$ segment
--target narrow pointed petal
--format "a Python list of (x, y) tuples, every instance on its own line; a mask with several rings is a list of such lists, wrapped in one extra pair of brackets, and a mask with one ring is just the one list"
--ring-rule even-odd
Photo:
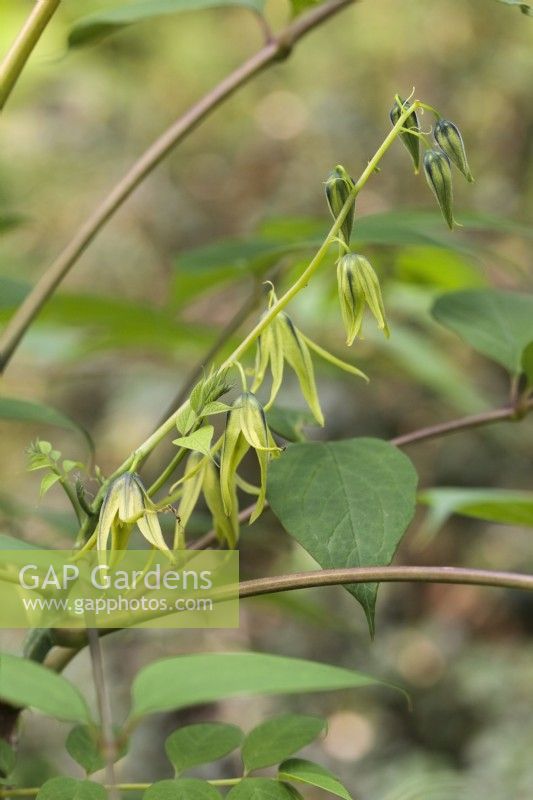
[(302, 393), (310, 409), (319, 425), (324, 426), (324, 419), (318, 397), (312, 360), (307, 346), (289, 317), (282, 312), (277, 319), (283, 338), (284, 356), (297, 376)]
[(230, 516), (234, 500), (234, 477), (240, 462), (249, 448), (248, 444), (241, 433), (240, 416), (240, 408), (238, 404), (239, 398), (229, 413), (227, 419), (221, 458), (220, 475), (221, 492), (226, 515)]
[(358, 291), (364, 299), (370, 310), (377, 322), (379, 327), (385, 334), (388, 338), (390, 334), (386, 318), (379, 280), (369, 261), (363, 256), (357, 256), (358, 260), (358, 267), (356, 276)]
[(192, 477), (183, 484), (183, 491), (177, 511), (181, 528), (185, 529), (197, 503), (202, 488), (203, 478), (203, 468), (196, 469), (202, 460), (206, 463), (208, 462), (198, 453), (192, 453), (187, 460), (185, 470), (186, 473), (193, 471)]
[(126, 472), (115, 481), (114, 486), (119, 494), (119, 503), (118, 516), (121, 521), (131, 523), (136, 521), (139, 516), (143, 514), (145, 506), (144, 496), (145, 492), (141, 482), (137, 475), (133, 473)]
[(119, 505), (119, 494), (113, 491), (113, 483), (110, 489), (104, 500), (101, 508), (97, 530), (97, 550), (102, 552), (106, 550), (113, 523), (118, 513)]
[(144, 515), (137, 520), (137, 525), (141, 533), (147, 541), (157, 549), (166, 553), (170, 552), (163, 537), (157, 514), (156, 511), (146, 510)]
[(230, 549), (234, 549), (237, 543), (239, 536), (238, 507), (235, 486), (233, 488), (233, 495), (231, 505), (231, 512), (229, 516), (225, 513), (224, 503), (222, 499), (220, 479), (217, 469), (211, 460), (206, 466), (204, 473), (203, 490), (205, 500), (213, 519), (213, 526), (218, 540), (223, 543), (226, 543)]

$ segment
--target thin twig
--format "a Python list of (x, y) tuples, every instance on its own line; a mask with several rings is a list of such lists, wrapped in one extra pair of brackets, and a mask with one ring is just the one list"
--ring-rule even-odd
[(399, 447), (426, 440), (442, 437), (457, 432), (469, 429), (473, 429), (503, 421), (509, 421), (518, 420), (530, 411), (533, 407), (533, 401), (527, 401), (522, 408), (518, 408), (514, 405), (487, 411), (420, 429), (392, 438), (390, 443)]
[(29, 57), (34, 49), (46, 27), (60, 4), (61, 0), (37, 0), (31, 12), (14, 42), (0, 65), (0, 111), (4, 107)]
[(69, 243), (41, 277), (19, 307), (7, 325), (0, 339), (0, 372), (5, 369), (26, 331), (43, 306), (98, 233), (138, 186), (171, 151), (225, 100), (265, 68), (288, 56), (295, 44), (309, 32), (357, 0), (333, 0), (317, 6), (297, 19), (223, 80), (170, 126), (141, 156), (79, 229)]
[(243, 598), (307, 588), (358, 583), (407, 582), (424, 582), (448, 584), (475, 585), (488, 587), (514, 589), (533, 591), (533, 575), (495, 571), (454, 567), (408, 566), (386, 566), (384, 567), (370, 567), (322, 570), (269, 577), (241, 582), (239, 586), (239, 597)]
[(120, 800), (120, 795), (116, 784), (114, 766), (117, 756), (117, 747), (114, 735), (109, 697), (105, 680), (103, 665), (102, 652), (99, 631), (93, 628), (88, 628), (87, 634), (95, 688), (103, 742), (103, 754), (106, 761), (106, 774), (109, 785), (109, 795), (111, 800)]

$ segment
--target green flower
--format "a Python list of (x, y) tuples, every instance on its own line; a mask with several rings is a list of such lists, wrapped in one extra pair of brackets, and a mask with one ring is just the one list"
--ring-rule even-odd
[(376, 320), (380, 329), (389, 337), (389, 329), (387, 324), (379, 280), (374, 270), (367, 259), (361, 255), (350, 253), (339, 259), (337, 269), (338, 289), (341, 312), (347, 336), (347, 344), (351, 345), (356, 337), (361, 334), (365, 305), (369, 308)]
[(262, 512), (266, 500), (267, 468), (269, 457), (280, 452), (268, 428), (263, 408), (253, 393), (245, 391), (236, 399), (227, 417), (220, 467), (220, 486), (223, 508), (227, 517), (231, 517), (236, 511), (236, 482), (237, 470), (242, 460), (250, 448), (255, 449), (260, 469), (260, 484), (259, 493), (255, 509), (249, 521), (254, 522)]
[(157, 514), (137, 473), (127, 472), (114, 480), (110, 487), (102, 505), (97, 530), (96, 545), (99, 552), (106, 552), (110, 533), (112, 537), (111, 550), (124, 549), (126, 545), (134, 525), (136, 524), (144, 538), (154, 547), (164, 552), (170, 553), (162, 534)]

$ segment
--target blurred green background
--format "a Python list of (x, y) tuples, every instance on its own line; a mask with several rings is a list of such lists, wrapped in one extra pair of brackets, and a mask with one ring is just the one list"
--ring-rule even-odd
[[(449, 235), (438, 215), (406, 218), (417, 235), (398, 235), (398, 217), (387, 218), (380, 238), (393, 244), (365, 243), (364, 250), (384, 279), (393, 337), (381, 341), (369, 320), (366, 339), (347, 350), (336, 305), (332, 262), (290, 309), (303, 331), (370, 374), (370, 385), (317, 364), (317, 374), (327, 425), (311, 437), (389, 436), (507, 402), (507, 376), (431, 321), (428, 310), (435, 295), (453, 288), (490, 285), (531, 291), (531, 215), (533, 203), (532, 20), (494, 0), (382, 0), (355, 5), (303, 41), (288, 61), (264, 73), (221, 108), (156, 170), (90, 247), (25, 340), (3, 379), (3, 394), (51, 404), (86, 427), (96, 440), (98, 466), (110, 472), (153, 428), (196, 363), (254, 287), (254, 270), (276, 266), (280, 284), (303, 264), (303, 255), (263, 261), (248, 257), (249, 244), (313, 238), (329, 224), (322, 182), (337, 162), (357, 176), (389, 130), (388, 112), (395, 94), (415, 93), (461, 126), (476, 181), (471, 187), (456, 177), (456, 216), (466, 226)], [(529, 800), (533, 795), (533, 602), (531, 597), (472, 587), (401, 586), (381, 588), (375, 642), (369, 642), (361, 610), (342, 589), (301, 592), (284, 598), (243, 603), (239, 631), (123, 633), (104, 641), (117, 719), (127, 706), (130, 680), (141, 664), (168, 653), (244, 648), (319, 659), (373, 672), (404, 685), (412, 695), (413, 711), (389, 691), (277, 700), (242, 699), (145, 724), (136, 734), (133, 754), (118, 770), (127, 781), (168, 776), (161, 743), (180, 720), (227, 719), (248, 727), (278, 709), (297, 708), (329, 716), (329, 734), (313, 753), (338, 772), (358, 800), (404, 800), (436, 797)], [(247, 10), (213, 10), (145, 22), (86, 49), (67, 51), (66, 40), (72, 22), (109, 2), (65, 0), (34, 54), (2, 116), (0, 164), (0, 319), (6, 320), (18, 300), (125, 169), (168, 124), (262, 43), (257, 19)], [(531, 490), (533, 423), (525, 421), (409, 448), (423, 486), (494, 486)], [(81, 437), (49, 427), (2, 422), (1, 532), (60, 547), (68, 542), (75, 525), (58, 490), (38, 501), (38, 475), (26, 473), (25, 449), (34, 436), (51, 439), (70, 459), (86, 456)], [(422, 510), (402, 545), (397, 563), (459, 565), (527, 571), (532, 569), (531, 530), (454, 517), (431, 539)], [(358, 217), (385, 212), (436, 211), (423, 177), (413, 177), (405, 150), (397, 144), (360, 198)], [(242, 536), (242, 573), (252, 576), (313, 566), (268, 513)], [(20, 777), (31, 784), (63, 768), (76, 769), (61, 750), (65, 727), (34, 716), (25, 723)], [(32, 4), (21, 0), (0, 0), (0, 50), (5, 51)], [(289, 18), (288, 4), (274, 1), (266, 9), (275, 28)], [(81, 654), (66, 673), (89, 685), (87, 660)], [(519, 227), (470, 224), (476, 214), (521, 222)], [(289, 382), (282, 392), (284, 405), (302, 405), (296, 386)], [(2, 632), (2, 646), (17, 652), (23, 634)], [(147, 481), (170, 451), (163, 448), (144, 468)], [(220, 241), (243, 236), (248, 244), (221, 250)], [(235, 766), (228, 760), (210, 778), (234, 774)], [(198, 533), (210, 523), (201, 513), (194, 522)]]

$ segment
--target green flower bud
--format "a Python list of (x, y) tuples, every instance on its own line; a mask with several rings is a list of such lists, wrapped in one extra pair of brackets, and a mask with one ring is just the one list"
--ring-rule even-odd
[(437, 200), (443, 215), (450, 229), (453, 229), (454, 220), (453, 217), (453, 199), (452, 178), (449, 160), (447, 155), (442, 151), (435, 149), (428, 149), (424, 156), (424, 170), (428, 184), (432, 190)]
[[(325, 188), (328, 204), (333, 217), (336, 220), (347, 200), (355, 184), (342, 166), (337, 165), (328, 177), (325, 183)], [(340, 236), (347, 246), (349, 245), (354, 219), (355, 204), (353, 203), (341, 227)]]
[[(406, 119), (403, 124), (404, 131), (400, 134), (400, 138), (408, 151), (413, 161), (415, 169), (415, 174), (418, 174), (420, 162), (420, 154), (419, 137), (415, 134), (406, 132), (410, 129), (418, 133), (419, 129), (419, 125), (416, 111), (413, 111)], [(410, 107), (409, 101), (399, 98), (395, 100), (390, 112), (390, 118), (393, 125), (397, 123), (402, 113)]]
[(389, 329), (387, 324), (379, 280), (374, 270), (369, 262), (364, 256), (351, 253), (339, 260), (337, 270), (339, 298), (343, 320), (347, 335), (347, 344), (351, 345), (354, 340), (361, 332), (363, 320), (364, 309), (366, 305), (375, 318), (380, 329), (384, 331), (385, 335), (389, 337)]
[(443, 119), (439, 119), (434, 128), (434, 136), (435, 140), (441, 149), (455, 165), (464, 176), (468, 182), (473, 182), (474, 180), (468, 164), (463, 140), (460, 131), (454, 123), (448, 120)]

